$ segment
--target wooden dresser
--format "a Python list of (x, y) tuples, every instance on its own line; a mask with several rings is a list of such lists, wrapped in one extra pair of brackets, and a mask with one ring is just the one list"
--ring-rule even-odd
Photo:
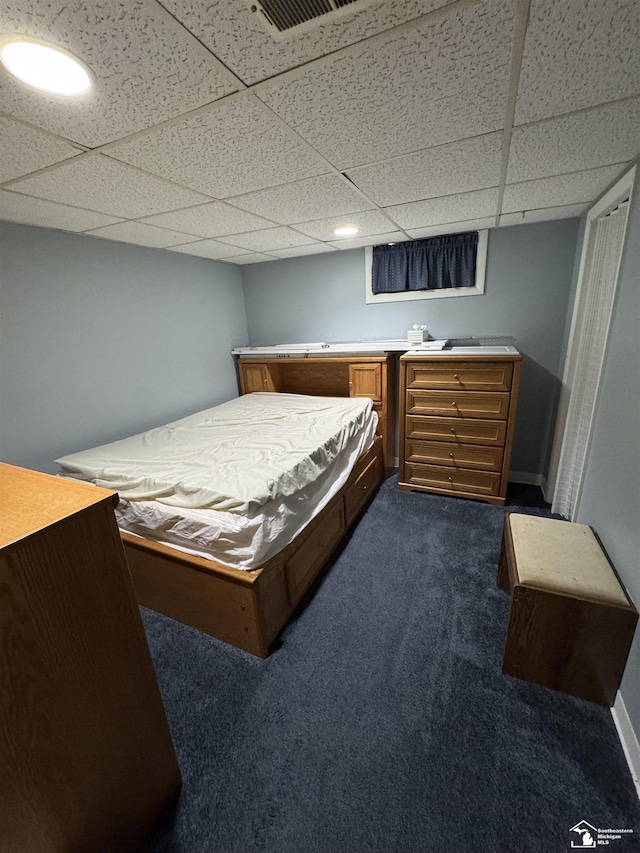
[(158, 817), (180, 788), (180, 774), (113, 510), (117, 495), (102, 489), (0, 463), (0, 853), (28, 853), (132, 851), (137, 849)]
[(513, 347), (500, 347), (495, 354), (484, 348), (475, 353), (469, 348), (433, 354), (406, 353), (400, 360), (400, 443), (399, 486), (405, 490), (419, 490), (483, 500), (498, 505), (504, 505), (507, 488), (518, 393), (521, 357)]
[(394, 357), (389, 355), (369, 356), (315, 356), (295, 357), (286, 356), (273, 358), (241, 357), (238, 361), (239, 382), (241, 394), (264, 391), (345, 397), (370, 397), (378, 416), (378, 434), (383, 437), (383, 463), (385, 475), (389, 476), (393, 469), (395, 434), (395, 368)]

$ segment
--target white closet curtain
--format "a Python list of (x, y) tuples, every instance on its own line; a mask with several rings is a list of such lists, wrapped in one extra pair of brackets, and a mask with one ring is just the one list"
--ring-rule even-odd
[(629, 204), (627, 200), (594, 222), (590, 236), (593, 240), (587, 292), (579, 338), (576, 344), (575, 372), (567, 414), (552, 509), (572, 521), (576, 514), (598, 393), (600, 377), (605, 357), (609, 327), (611, 319)]

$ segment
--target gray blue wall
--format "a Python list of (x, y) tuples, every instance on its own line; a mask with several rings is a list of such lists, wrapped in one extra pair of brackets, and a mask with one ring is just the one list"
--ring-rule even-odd
[[(640, 180), (637, 178), (629, 217), (608, 349), (597, 408), (597, 412), (577, 520), (590, 525), (596, 530), (636, 605), (640, 608)], [(638, 739), (640, 740), (640, 629), (638, 629), (621, 688), (621, 693)]]
[(55, 457), (122, 437), (237, 396), (237, 384), (230, 348), (246, 343), (247, 333), (240, 269), (194, 257), (103, 240), (97, 238), (0, 222), (0, 250), (2, 262), (0, 289), (0, 457), (6, 462), (55, 473)]
[(369, 305), (365, 304), (364, 250), (345, 251), (264, 263), (244, 268), (243, 276), (250, 343), (255, 345), (310, 341), (347, 341), (404, 337), (414, 323), (425, 323), (434, 338), (495, 335), (512, 335), (523, 356), (523, 372), (512, 463), (513, 471), (544, 476), (547, 472), (562, 366), (561, 353), (574, 261), (579, 220), (573, 219), (494, 229), (489, 233), (488, 260), (485, 294), (479, 296)]

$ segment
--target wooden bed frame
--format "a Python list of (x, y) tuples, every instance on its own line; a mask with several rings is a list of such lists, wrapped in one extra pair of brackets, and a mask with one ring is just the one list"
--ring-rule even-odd
[(383, 478), (383, 440), (379, 435), (370, 450), (361, 456), (344, 486), (293, 542), (259, 568), (251, 571), (231, 568), (215, 561), (186, 554), (168, 546), (125, 533), (122, 537), (137, 597), (139, 603), (255, 655), (264, 658), (306, 591), (376, 491)]
[(344, 486), (293, 542), (257, 569), (250, 571), (231, 568), (215, 561), (186, 554), (176, 549), (133, 535), (121, 533), (139, 603), (246, 651), (264, 658), (301, 599), (386, 476), (391, 473), (395, 435), (395, 363), (392, 356), (382, 353), (371, 356), (288, 358), (241, 358), (236, 361), (240, 394), (267, 391), (346, 397), (370, 397), (378, 416), (378, 434), (372, 448), (361, 456)]

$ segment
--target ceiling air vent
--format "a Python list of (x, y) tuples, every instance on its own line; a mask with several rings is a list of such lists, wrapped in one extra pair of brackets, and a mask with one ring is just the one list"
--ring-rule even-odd
[(276, 38), (286, 35), (300, 32), (302, 28), (306, 29), (325, 22), (332, 21), (347, 12), (355, 11), (368, 4), (372, 0), (261, 0), (251, 4), (251, 10), (258, 14), (269, 32)]

